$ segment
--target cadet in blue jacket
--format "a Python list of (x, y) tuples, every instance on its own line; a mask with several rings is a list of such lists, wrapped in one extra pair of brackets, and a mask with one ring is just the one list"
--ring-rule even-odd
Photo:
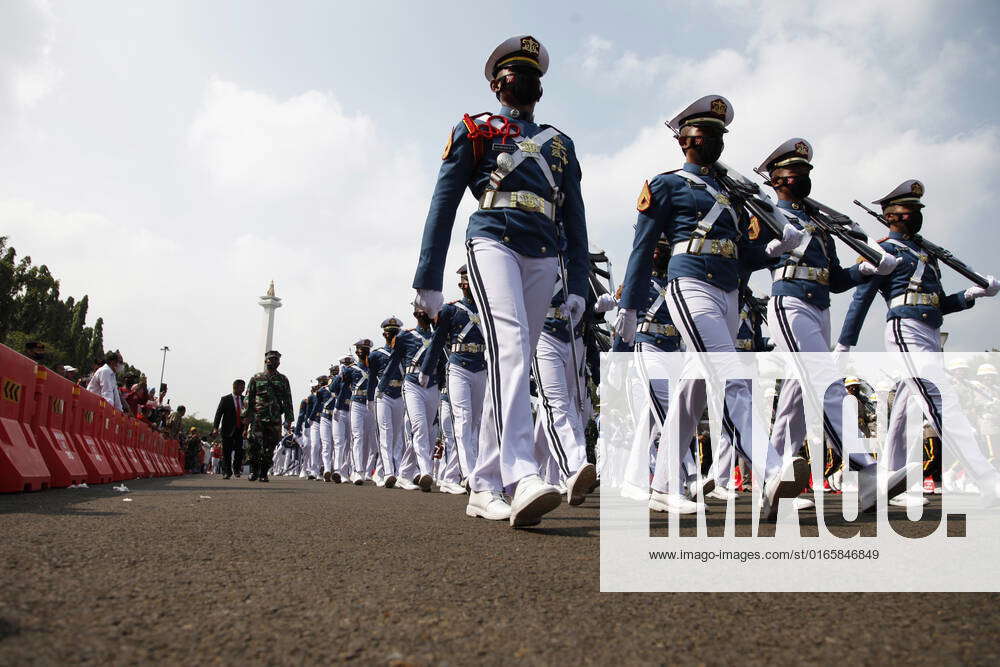
[(353, 356), (345, 356), (340, 359), (340, 372), (331, 384), (330, 390), (333, 395), (333, 403), (329, 406), (332, 416), (332, 428), (334, 447), (333, 478), (343, 482), (354, 481), (356, 477), (352, 471), (352, 457), (350, 452), (352, 439), (350, 403), (350, 395), (343, 395), (342, 388), (346, 371), (354, 362)]
[[(895, 269), (897, 259), (890, 253), (884, 253), (877, 267), (864, 260), (845, 269), (840, 263), (833, 237), (815, 228), (811, 220), (809, 206), (804, 200), (810, 195), (813, 150), (809, 141), (796, 137), (781, 143), (760, 165), (759, 172), (767, 172), (778, 199), (777, 205), (803, 234), (801, 243), (772, 260), (772, 296), (768, 305), (768, 320), (776, 348), (788, 353), (826, 353), (831, 349), (830, 294), (848, 291), (874, 275), (887, 275)], [(824, 436), (838, 456), (844, 457), (842, 408), (846, 389), (840, 380), (821, 397), (807, 380), (805, 395), (800, 381), (790, 380), (782, 384), (772, 428), (772, 447), (765, 472), (766, 479), (778, 473), (784, 456), (798, 454), (807, 436), (803, 399), (808, 396), (822, 414)], [(866, 511), (875, 505), (877, 498), (877, 464), (866, 452), (851, 455), (851, 467), (859, 472), (860, 510)], [(834, 362), (825, 354), (795, 356), (796, 366), (804, 377), (836, 377), (836, 371), (829, 367)], [(890, 490), (905, 482), (906, 471), (902, 470), (888, 481)], [(799, 510), (811, 506), (812, 500), (797, 499)]]
[(354, 466), (352, 480), (357, 486), (372, 479), (372, 471), (376, 468), (377, 450), (374, 432), (375, 428), (374, 416), (369, 408), (369, 400), (374, 397), (374, 384), (371, 380), (368, 357), (373, 343), (368, 339), (360, 339), (354, 345), (357, 362), (343, 369), (338, 401), (350, 400), (350, 420), (353, 446), (352, 455)]
[[(512, 526), (533, 525), (560, 503), (559, 489), (543, 482), (534, 449), (529, 389), (529, 370), (559, 267), (558, 253), (564, 252), (568, 273), (567, 309), (575, 322), (583, 312), (589, 266), (588, 244), (580, 185), (581, 172), (572, 140), (555, 127), (535, 124), (533, 108), (542, 95), (541, 79), (550, 64), (547, 50), (531, 35), (521, 35), (503, 41), (488, 58), (484, 74), (501, 105), (499, 113), (466, 118), (450, 133), (424, 230), (420, 259), (412, 286), (417, 290), (416, 304), (435, 317), (442, 304), (442, 276), (456, 210), (466, 188), (479, 200), (466, 232), (467, 262), (472, 290), (483, 319), (488, 379), (479, 453), (466, 514), (496, 520), (509, 519)], [(516, 487), (509, 507), (502, 494), (504, 487)]]
[[(686, 162), (681, 169), (658, 175), (643, 186), (637, 204), (638, 216), (633, 247), (627, 270), (616, 329), (625, 343), (631, 343), (635, 336), (638, 310), (646, 305), (653, 248), (664, 234), (671, 245), (666, 301), (672, 320), (690, 352), (733, 352), (739, 324), (738, 284), (741, 274), (765, 267), (768, 256), (776, 256), (798, 245), (802, 233), (785, 223), (781, 237), (767, 244), (767, 256), (760, 246), (760, 225), (737, 213), (718, 179), (718, 161), (724, 146), (723, 135), (734, 116), (731, 103), (721, 95), (708, 95), (697, 100), (666, 123), (676, 134)], [(666, 442), (660, 442), (649, 504), (652, 510), (684, 514), (697, 512), (700, 505), (684, 496), (679, 459), (674, 461)], [(725, 383), (725, 412), (722, 423), (743, 458), (752, 461), (752, 441), (767, 439), (761, 431), (753, 432), (750, 382), (738, 380)], [(677, 456), (684, 457), (708, 401), (699, 381), (681, 381), (668, 410), (677, 412), (680, 424)], [(800, 458), (788, 462), (795, 474), (779, 475), (764, 486), (764, 502), (776, 506), (777, 498), (796, 496), (808, 477), (808, 465)], [(710, 383), (719, 372), (709, 369), (706, 376)], [(757, 462), (761, 475), (764, 461)]]
[(417, 488), (411, 482), (400, 477), (399, 468), (403, 453), (404, 424), (405, 410), (402, 395), (402, 374), (399, 364), (389, 364), (392, 353), (391, 341), (396, 337), (403, 325), (402, 321), (395, 317), (390, 317), (382, 321), (381, 326), (385, 345), (372, 351), (369, 357), (370, 382), (375, 386), (384, 386), (384, 390), (375, 392), (375, 417), (379, 432), (379, 442), (384, 478), (384, 487), (389, 488), (402, 488), (411, 490)]
[[(881, 293), (888, 307), (885, 334), (885, 349), (902, 353), (919, 352), (938, 352), (942, 351), (940, 329), (945, 315), (973, 307), (977, 298), (995, 296), (1000, 290), (1000, 282), (988, 275), (989, 287), (983, 288), (976, 286), (948, 295), (943, 291), (940, 268), (935, 260), (929, 257), (912, 237), (921, 229), (923, 220), (921, 199), (926, 191), (920, 180), (910, 179), (902, 183), (888, 194), (872, 203), (880, 205), (891, 230), (888, 237), (880, 241), (881, 247), (898, 258), (898, 263), (890, 275), (875, 276), (856, 290), (842, 328), (837, 350), (846, 351), (856, 345), (862, 325), (876, 294)], [(906, 469), (905, 410), (909, 397), (915, 394), (922, 404), (925, 416), (937, 437), (942, 438), (941, 395), (935, 386), (917, 377), (898, 385), (889, 426), (885, 451), (891, 471)], [(957, 443), (948, 438), (942, 441), (957, 448), (956, 453), (964, 460), (969, 473), (976, 477), (979, 488), (994, 499), (1000, 494), (1000, 483), (995, 472), (972, 439), (960, 439)]]
[(464, 265), (458, 270), (459, 278), (458, 286), (462, 293), (462, 298), (444, 305), (438, 316), (430, 348), (421, 365), (422, 378), (429, 377), (439, 365), (442, 354), (446, 348), (448, 362), (447, 385), (450, 407), (458, 453), (461, 478), (464, 486), (476, 463), (479, 448), (480, 426), (487, 379), (485, 352), (486, 345), (481, 326), (481, 317), (473, 299), (466, 266)]

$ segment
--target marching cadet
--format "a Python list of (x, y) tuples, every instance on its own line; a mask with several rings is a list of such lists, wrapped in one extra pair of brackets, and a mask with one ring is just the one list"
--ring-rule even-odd
[[(473, 299), (468, 277), (467, 267), (463, 265), (458, 271), (459, 279), (458, 286), (462, 293), (462, 298), (444, 305), (438, 315), (430, 347), (421, 365), (421, 374), (428, 376), (438, 367), (440, 356), (444, 349), (448, 350), (448, 372), (446, 383), (455, 436), (457, 443), (461, 478), (464, 483), (471, 474), (477, 458), (481, 419), (487, 379), (485, 353), (485, 341), (480, 324), (480, 315)], [(442, 395), (446, 387), (442, 383)]]
[(313, 480), (320, 478), (322, 465), (322, 431), (321, 424), (324, 406), (329, 400), (331, 395), (327, 386), (329, 380), (327, 376), (323, 375), (316, 378), (315, 400), (311, 408), (310, 445), (307, 459), (308, 467), (308, 479)]
[(997, 411), (1000, 407), (1000, 375), (994, 365), (989, 363), (984, 363), (977, 368), (977, 384), (981, 389), (984, 408), (980, 410), (980, 430), (988, 459), (993, 466), (997, 468), (998, 458), (1000, 454), (1000, 416)]
[(293, 418), (291, 393), (287, 378), (277, 371), (281, 356), (279, 352), (272, 350), (265, 354), (265, 371), (255, 374), (248, 383), (248, 390), (243, 417), (244, 423), (249, 424), (249, 452), (251, 467), (250, 481), (268, 482), (267, 471), (271, 465), (274, 449), (282, 437), (282, 422), (286, 430), (290, 430)]
[[(738, 214), (719, 182), (717, 162), (724, 147), (723, 135), (734, 117), (731, 103), (722, 96), (710, 95), (698, 99), (666, 123), (675, 132), (686, 161), (681, 169), (659, 175), (643, 185), (637, 204), (639, 215), (616, 327), (626, 345), (635, 339), (638, 310), (646, 305), (653, 248), (664, 233), (672, 246), (666, 298), (672, 321), (678, 329), (689, 352), (735, 352), (734, 338), (739, 328), (738, 286), (740, 275), (764, 267), (767, 258), (758, 245), (760, 229)], [(753, 429), (750, 382), (736, 380), (727, 382), (724, 391), (726, 410), (722, 423), (743, 458), (752, 462), (752, 443), (767, 438)], [(680, 460), (673, 460), (666, 442), (660, 444), (649, 504), (652, 510), (685, 514), (697, 512), (700, 505), (681, 494)], [(681, 381), (668, 415), (669, 424), (680, 418), (679, 456), (684, 457), (708, 401), (701, 381)], [(808, 464), (798, 457), (788, 461), (787, 468), (764, 484), (765, 515), (775, 517), (779, 497), (796, 497), (808, 478)], [(766, 255), (777, 256), (798, 245), (802, 234), (786, 223), (782, 238), (769, 241)], [(717, 371), (709, 369), (706, 378), (710, 384)], [(757, 461), (761, 470), (765, 461)]]
[(336, 398), (331, 390), (334, 380), (339, 374), (340, 370), (338, 365), (334, 364), (329, 369), (330, 374), (327, 384), (324, 388), (320, 406), (320, 438), (321, 448), (320, 455), (324, 482), (340, 481), (339, 473), (334, 479), (333, 464), (333, 428), (332, 413)]
[[(486, 347), (488, 399), (485, 406), (477, 463), (470, 480), (471, 492), (466, 514), (496, 520), (509, 519), (512, 526), (533, 525), (561, 502), (558, 489), (542, 481), (534, 447), (528, 377), (531, 363), (560, 264), (558, 255), (563, 247), (569, 272), (566, 308), (575, 323), (584, 309), (589, 259), (579, 167), (572, 140), (553, 126), (535, 124), (534, 107), (543, 94), (540, 80), (549, 67), (549, 53), (533, 36), (523, 35), (504, 40), (487, 59), (484, 74), (501, 105), (499, 113), (465, 117), (450, 133), (425, 226), (419, 262), (412, 286), (417, 290), (416, 304), (435, 317), (444, 301), (441, 292), (446, 255), (456, 212), (466, 187), (478, 199), (478, 209), (471, 215), (466, 234), (467, 263), (472, 290), (481, 314)], [(512, 505), (508, 505), (502, 494), (504, 487), (515, 487)]]
[[(766, 172), (778, 199), (777, 205), (796, 228), (803, 231), (799, 245), (772, 259), (772, 296), (768, 304), (768, 320), (776, 349), (788, 353), (827, 353), (831, 348), (830, 294), (851, 290), (870, 276), (890, 274), (895, 268), (898, 259), (884, 252), (878, 267), (864, 260), (847, 268), (841, 267), (833, 237), (814, 227), (806, 198), (810, 195), (813, 150), (809, 141), (796, 137), (781, 143), (760, 165), (758, 172)], [(823, 431), (834, 452), (859, 473), (860, 511), (866, 511), (877, 503), (877, 463), (866, 453), (844, 454), (842, 408), (846, 390), (842, 381), (836, 382), (819, 397), (806, 381), (808, 394), (823, 414)], [(788, 380), (782, 384), (774, 419), (770, 453), (765, 470), (765, 480), (778, 474), (784, 458), (798, 455), (805, 441), (806, 431), (803, 384), (796, 380)], [(838, 376), (828, 355), (795, 356), (795, 363), (804, 378)], [(902, 469), (889, 479), (890, 498), (905, 487), (906, 469)], [(816, 443), (814, 456), (823, 457), (822, 443)], [(798, 508), (810, 507), (812, 502), (802, 498)]]
[[(415, 306), (413, 315), (417, 322), (417, 327), (399, 332), (393, 340), (392, 345), (393, 350), (388, 363), (390, 367), (395, 365), (405, 370), (402, 393), (406, 412), (411, 425), (411, 447), (419, 472), (415, 482), (422, 491), (429, 492), (433, 484), (433, 466), (431, 457), (435, 440), (434, 433), (434, 422), (437, 416), (439, 399), (438, 374), (434, 374), (425, 379), (426, 386), (421, 384), (420, 377), (422, 359), (431, 345), (431, 319), (426, 311)], [(385, 393), (390, 375), (384, 374), (378, 385), (378, 391)], [(409, 478), (409, 466), (404, 464), (399, 472)]]
[(440, 457), (436, 478), (440, 492), (458, 495), (464, 495), (467, 491), (461, 483), (462, 475), (460, 467), (456, 437), (455, 419), (450, 398), (450, 389), (447, 383), (447, 368), (442, 368), (439, 382), (440, 392), (439, 417), (439, 426), (438, 430), (441, 451), (435, 450), (435, 456)]
[(332, 432), (334, 448), (332, 480), (336, 482), (356, 482), (357, 478), (356, 474), (352, 472), (352, 459), (350, 452), (352, 439), (350, 395), (344, 396), (342, 390), (346, 370), (353, 364), (354, 360), (352, 356), (346, 356), (340, 359), (340, 373), (334, 380), (331, 386), (331, 393), (334, 397), (334, 401), (331, 407), (332, 417)]
[(309, 473), (310, 465), (311, 437), (312, 414), (315, 407), (317, 386), (314, 381), (310, 388), (310, 393), (306, 400), (306, 410), (302, 425), (302, 447), (300, 452), (299, 467), (299, 477), (304, 480)]
[(397, 317), (389, 317), (380, 324), (386, 345), (372, 351), (369, 356), (370, 381), (377, 387), (382, 385), (383, 376), (387, 376), (383, 389), (375, 391), (375, 416), (379, 434), (380, 453), (383, 465), (384, 487), (389, 488), (407, 488), (413, 485), (409, 481), (399, 477), (399, 466), (403, 453), (403, 444), (405, 409), (402, 396), (402, 373), (398, 364), (394, 365), (389, 363), (392, 352), (391, 343), (404, 324)]
[(370, 464), (372, 451), (376, 448), (374, 435), (375, 425), (374, 417), (369, 408), (369, 399), (374, 397), (374, 384), (370, 380), (370, 371), (368, 360), (372, 342), (368, 339), (359, 339), (354, 345), (357, 362), (346, 367), (342, 373), (343, 379), (339, 389), (339, 402), (350, 401), (350, 420), (353, 443), (354, 474), (352, 478), (357, 486), (371, 479), (371, 474), (375, 466)]
[(582, 316), (575, 320), (576, 326), (571, 328), (570, 314), (566, 306), (566, 294), (560, 273), (557, 280), (535, 352), (533, 370), (539, 407), (535, 422), (536, 447), (549, 449), (548, 460), (556, 464), (557, 477), (565, 483), (568, 504), (581, 505), (596, 482), (596, 467), (586, 460), (586, 442), (582, 411), (583, 391), (580, 383), (584, 351), (582, 343)]
[[(949, 295), (944, 294), (938, 262), (930, 258), (913, 236), (921, 230), (923, 218), (921, 198), (926, 192), (920, 180), (911, 179), (903, 182), (888, 194), (872, 203), (880, 205), (890, 229), (889, 236), (879, 242), (881, 247), (898, 258), (898, 263), (890, 275), (872, 277), (863, 285), (857, 288), (845, 319), (836, 350), (843, 352), (856, 345), (863, 322), (876, 294), (881, 293), (888, 307), (885, 335), (886, 350), (904, 353), (904, 360), (909, 352), (942, 352), (940, 326), (945, 315), (973, 307), (977, 298), (995, 296), (1000, 290), (1000, 283), (992, 276), (987, 276), (988, 288), (974, 286)], [(898, 385), (892, 408), (884, 452), (892, 472), (906, 465), (905, 412), (909, 397), (914, 394), (920, 402), (925, 416), (938, 438), (942, 438), (941, 397), (938, 388), (918, 377), (909, 377)], [(973, 440), (961, 437), (950, 443), (989, 502), (995, 502), (1000, 492), (1000, 480)]]

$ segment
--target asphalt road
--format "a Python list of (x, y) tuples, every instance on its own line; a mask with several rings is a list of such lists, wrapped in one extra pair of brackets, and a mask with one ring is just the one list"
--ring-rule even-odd
[(825, 596), (822, 608), (799, 596), (766, 594), (600, 594), (598, 588), (598, 498), (578, 508), (561, 507), (536, 529), (519, 531), (463, 515), (464, 497), (281, 479), (267, 485), (209, 476), (126, 481), (132, 492), (122, 495), (108, 486), (0, 496), (2, 579), (0, 587), (0, 665), (69, 663), (278, 664), (353, 662), (360, 664), (678, 664), (786, 664), (820, 660), (859, 663), (997, 664), (1000, 659), (1000, 594), (846, 594)]

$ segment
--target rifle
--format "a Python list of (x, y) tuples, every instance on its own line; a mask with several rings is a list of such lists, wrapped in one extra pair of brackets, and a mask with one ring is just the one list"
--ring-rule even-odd
[(726, 189), (737, 205), (744, 209), (766, 226), (777, 239), (781, 239), (784, 234), (783, 230), (788, 221), (782, 213), (778, 212), (767, 196), (763, 194), (759, 186), (729, 167), (719, 160), (715, 165), (717, 169), (717, 178), (722, 186)]
[[(871, 244), (867, 236), (861, 227), (847, 216), (816, 200), (808, 197), (803, 200), (806, 211), (814, 225), (822, 231), (838, 239), (874, 266), (878, 266), (884, 253), (882, 249)], [(759, 170), (755, 169), (756, 173), (767, 181), (767, 176)]]
[[(957, 258), (948, 250), (932, 242), (918, 234), (914, 234), (910, 238), (929, 255), (935, 259), (948, 266), (981, 288), (985, 289), (989, 287), (989, 281), (984, 277), (976, 272), (968, 265)], [(854, 204), (860, 207), (888, 228), (890, 224), (884, 216), (872, 210), (857, 200), (854, 200)]]

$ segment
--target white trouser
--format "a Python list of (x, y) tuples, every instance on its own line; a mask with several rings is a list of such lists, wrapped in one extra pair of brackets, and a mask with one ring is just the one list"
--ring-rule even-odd
[(462, 478), (459, 461), (459, 454), (457, 445), (453, 408), (449, 401), (440, 401), (440, 433), (445, 448), (438, 468), (438, 477), (439, 481), (458, 484)]
[[(753, 457), (752, 442), (767, 442), (766, 436), (752, 417), (751, 384), (743, 379), (727, 380), (724, 389), (717, 378), (730, 376), (738, 378), (740, 374), (735, 368), (707, 368), (704, 374), (705, 380), (682, 380), (678, 382), (678, 390), (668, 409), (668, 436), (679, 432), (678, 460), (671, 460), (669, 442), (661, 442), (658, 449), (652, 488), (659, 492), (681, 493), (681, 465), (707, 404), (707, 390), (716, 394), (724, 391), (722, 426), (728, 433), (738, 453), (750, 462)], [(734, 340), (739, 327), (738, 290), (726, 291), (697, 279), (681, 278), (668, 282), (667, 305), (673, 322), (679, 331), (688, 351), (695, 352), (735, 352)], [(721, 363), (704, 359), (705, 364)], [(672, 424), (680, 424), (676, 431)]]
[[(905, 465), (907, 456), (906, 427), (906, 406), (911, 396), (916, 396), (924, 416), (936, 435), (955, 456), (968, 473), (975, 477), (980, 486), (997, 483), (997, 473), (983, 454), (975, 438), (975, 431), (955, 397), (955, 391), (947, 392), (942, 405), (941, 391), (932, 383), (921, 379), (915, 364), (912, 360), (906, 363), (914, 377), (898, 384), (891, 411), (884, 454), (888, 459), (889, 470), (897, 470)], [(887, 321), (885, 332), (886, 350), (908, 353), (941, 352), (940, 330), (910, 318), (895, 318)], [(942, 437), (942, 425), (946, 431)], [(915, 442), (917, 449), (922, 445)], [(941, 417), (946, 415), (947, 423)]]
[(380, 480), (384, 480), (384, 470), (380, 453), (380, 435), (375, 413), (375, 402), (373, 400), (367, 403), (368, 417), (369, 426), (368, 431), (369, 448), (368, 455), (367, 469), (374, 472), (374, 476), (378, 477)]
[(461, 477), (468, 477), (474, 468), (479, 448), (480, 429), (487, 378), (486, 370), (474, 372), (453, 364), (449, 364), (448, 379), (448, 387), (458, 452)]
[[(577, 472), (586, 462), (586, 443), (579, 399), (580, 378), (579, 373), (579, 362), (583, 352), (581, 344), (577, 343), (575, 354), (569, 343), (544, 332), (539, 336), (534, 359), (534, 374), (540, 410), (535, 423), (535, 441), (547, 443), (551, 455), (558, 465), (562, 478), (568, 478)], [(574, 368), (574, 355), (577, 363)]]
[(321, 461), (324, 472), (333, 472), (333, 452), (334, 448), (333, 441), (333, 424), (332, 419), (322, 415), (320, 422)]
[(351, 414), (349, 410), (340, 409), (335, 411), (335, 419), (332, 424), (332, 430), (334, 446), (334, 453), (333, 472), (339, 473), (345, 482), (351, 475), (350, 453), (352, 433), (351, 428)]
[(467, 241), (467, 255), (470, 281), (482, 321), (488, 367), (487, 388), (476, 467), (470, 480), (471, 488), (476, 491), (500, 490), (505, 486), (513, 486), (523, 477), (542, 473), (535, 452), (529, 390), (529, 370), (556, 281), (559, 266), (557, 258), (537, 258), (523, 256), (500, 243), (487, 238), (474, 238)]
[[(786, 369), (786, 378), (794, 375), (796, 371), (804, 377), (836, 377), (834, 358), (830, 354), (830, 309), (822, 309), (796, 297), (786, 296), (773, 296), (768, 302), (768, 324), (776, 350), (788, 353), (822, 353), (795, 358), (795, 368)], [(802, 386), (798, 380), (788, 380), (782, 383), (773, 423), (771, 442), (764, 478), (769, 478), (779, 471), (784, 458), (796, 455), (802, 447), (806, 436), (806, 424)], [(843, 382), (839, 381), (827, 390), (825, 396), (815, 396), (816, 406), (823, 409), (823, 432), (835, 451), (843, 458), (843, 403), (847, 392)], [(865, 466), (874, 462), (869, 454), (852, 453), (851, 458), (855, 464)], [(823, 458), (824, 452), (821, 442), (810, 446), (811, 456)]]
[(404, 406), (402, 397), (392, 398), (384, 396), (376, 399), (376, 421), (378, 426), (380, 450), (384, 476), (398, 476), (398, 463), (402, 453), (402, 442), (404, 422)]
[(403, 396), (411, 426), (412, 451), (415, 456), (420, 475), (433, 475), (433, 463), (432, 456), (435, 439), (434, 423), (436, 418), (440, 399), (438, 386), (423, 387), (413, 381), (405, 380), (403, 387)]
[[(633, 406), (648, 406), (648, 410), (637, 412), (635, 435), (631, 448), (625, 475), (626, 483), (643, 492), (649, 492), (649, 473), (652, 460), (654, 467), (657, 450), (657, 441), (663, 430), (669, 407), (668, 357), (668, 353), (649, 343), (641, 342), (635, 345), (635, 358), (639, 381), (629, 385), (635, 393), (632, 402)], [(683, 475), (687, 478), (696, 476), (698, 468), (690, 448), (682, 443), (681, 450)]]
[(413, 449), (412, 428), (408, 413), (405, 409), (406, 404), (404, 399), (401, 398), (404, 408), (403, 444), (397, 464), (397, 476), (408, 481), (413, 481), (419, 473), (416, 459)]
[(322, 448), (320, 419), (310, 425), (310, 448), (309, 473), (315, 476), (321, 476), (322, 458)]
[(303, 427), (302, 434), (300, 441), (301, 445), (299, 457), (299, 468), (298, 473), (300, 478), (307, 478), (308, 470), (308, 464), (310, 453), (310, 424), (306, 423)]
[(370, 453), (373, 448), (373, 437), (374, 423), (366, 402), (352, 401), (350, 410), (351, 420), (353, 472), (365, 479), (370, 479), (372, 468), (368, 466)]

